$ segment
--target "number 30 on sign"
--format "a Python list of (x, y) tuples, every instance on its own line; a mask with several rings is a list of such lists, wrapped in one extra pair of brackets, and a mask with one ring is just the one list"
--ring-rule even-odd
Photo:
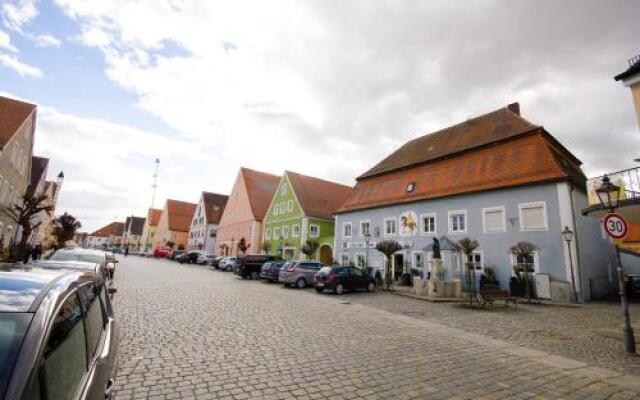
[(605, 230), (609, 236), (615, 239), (623, 239), (627, 234), (628, 230), (628, 226), (626, 221), (620, 214), (614, 213), (608, 213), (604, 218), (603, 223)]

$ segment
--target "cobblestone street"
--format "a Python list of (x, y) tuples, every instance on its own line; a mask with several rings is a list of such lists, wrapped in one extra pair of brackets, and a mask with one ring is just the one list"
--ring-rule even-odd
[[(610, 304), (595, 304), (580, 308), (524, 306), (516, 310), (469, 310), (453, 305), (428, 303), (384, 293), (371, 294), (319, 295), (312, 290), (286, 289), (280, 286), (238, 279), (234, 275), (196, 266), (130, 256), (119, 264), (116, 275), (116, 310), (121, 329), (120, 367), (117, 379), (117, 399), (382, 399), (640, 399), (640, 363), (638, 359), (623, 356), (621, 341), (595, 332), (619, 324), (618, 308)], [(640, 318), (637, 303), (632, 309), (635, 322)]]

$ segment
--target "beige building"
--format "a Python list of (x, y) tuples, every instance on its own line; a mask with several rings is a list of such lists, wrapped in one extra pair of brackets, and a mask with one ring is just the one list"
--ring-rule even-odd
[[(36, 105), (30, 104), (0, 96), (0, 207), (11, 207), (20, 202), (28, 187), (31, 179), (31, 166), (36, 117)], [(16, 228), (15, 223), (0, 213), (0, 242), (5, 249), (10, 243), (18, 240), (20, 232)]]
[(640, 55), (636, 55), (636, 56), (628, 60), (629, 68), (615, 77), (615, 81), (621, 81), (625, 86), (630, 88), (634, 103), (636, 114), (639, 123), (640, 125)]
[[(158, 223), (157, 229), (153, 239), (153, 249), (163, 248), (186, 249), (188, 245), (188, 235), (190, 226), (197, 204), (168, 199), (166, 202)], [(169, 245), (173, 242), (173, 246)]]
[(150, 208), (148, 211), (143, 228), (142, 235), (140, 242), (141, 249), (150, 250), (152, 246), (154, 236), (161, 216), (163, 210), (159, 209)]

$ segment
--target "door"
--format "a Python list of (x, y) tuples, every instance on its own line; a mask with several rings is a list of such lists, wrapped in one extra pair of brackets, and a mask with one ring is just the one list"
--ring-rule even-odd
[(357, 268), (353, 268), (349, 267), (349, 277), (347, 283), (347, 288), (350, 290), (358, 289), (362, 289), (366, 287), (364, 283), (364, 275), (361, 269)]
[(403, 254), (394, 254), (393, 259), (393, 271), (392, 275), (394, 280), (398, 280), (401, 279), (404, 267), (404, 259)]
[(327, 265), (331, 265), (333, 262), (333, 252), (330, 246), (325, 244), (320, 247), (319, 255), (320, 253), (319, 261), (324, 264)]

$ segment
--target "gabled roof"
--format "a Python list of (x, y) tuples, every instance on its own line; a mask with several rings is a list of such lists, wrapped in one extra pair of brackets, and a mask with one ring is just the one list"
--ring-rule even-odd
[(157, 226), (159, 222), (163, 210), (161, 209), (157, 209), (151, 208), (148, 210), (148, 214), (149, 222), (150, 226)]
[[(586, 178), (580, 167), (581, 162), (542, 128), (536, 128), (532, 131), (513, 135), (505, 135), (506, 139), (494, 142), (489, 146), (476, 147), (473, 151), (464, 151), (431, 161), (379, 175), (359, 179), (352, 193), (338, 212), (345, 212), (394, 204), (398, 204), (475, 192), (547, 182), (567, 180), (574, 182), (577, 186), (584, 187)], [(407, 191), (411, 183), (414, 187), (412, 191)]]
[(348, 186), (316, 178), (289, 171), (285, 171), (285, 175), (287, 176), (301, 208), (305, 215), (314, 217), (330, 219), (333, 218), (333, 214), (341, 207), (351, 193), (352, 188)]
[(180, 232), (188, 232), (189, 230), (193, 215), (197, 207), (197, 204), (182, 201), (167, 199), (165, 207), (165, 212), (167, 212), (168, 222), (168, 230)]
[(207, 192), (203, 192), (202, 195), (207, 223), (212, 224), (217, 224), (219, 223), (227, 203), (229, 196), (220, 194)]
[(108, 237), (113, 235), (116, 236), (121, 236), (123, 231), (124, 225), (122, 222), (113, 222), (101, 228), (90, 234), (90, 236), (101, 237)]
[(143, 230), (146, 219), (142, 217), (137, 217), (133, 216), (131, 217), (127, 217), (125, 223), (125, 228), (129, 231), (131, 235), (138, 235), (138, 236), (142, 235)]
[(252, 212), (255, 219), (261, 221), (265, 215), (279, 183), (281, 177), (274, 175), (242, 167), (240, 171), (244, 180), (248, 196)]
[(637, 56), (629, 60), (629, 67), (623, 72), (617, 75), (614, 79), (617, 81), (624, 80), (633, 76), (637, 74), (640, 74), (640, 55)]
[(9, 141), (24, 122), (36, 109), (36, 105), (8, 98), (0, 96), (0, 149), (2, 149)]
[(533, 130), (539, 127), (530, 123), (519, 115), (519, 104), (515, 103), (509, 106), (426, 135), (419, 137), (408, 142), (372, 168), (357, 178), (358, 180), (375, 176), (435, 160), (522, 134)]
[(42, 179), (46, 179), (46, 173), (49, 161), (49, 159), (47, 158), (32, 156), (32, 161), (30, 183), (27, 189), (27, 196), (32, 196), (36, 189), (39, 183)]

